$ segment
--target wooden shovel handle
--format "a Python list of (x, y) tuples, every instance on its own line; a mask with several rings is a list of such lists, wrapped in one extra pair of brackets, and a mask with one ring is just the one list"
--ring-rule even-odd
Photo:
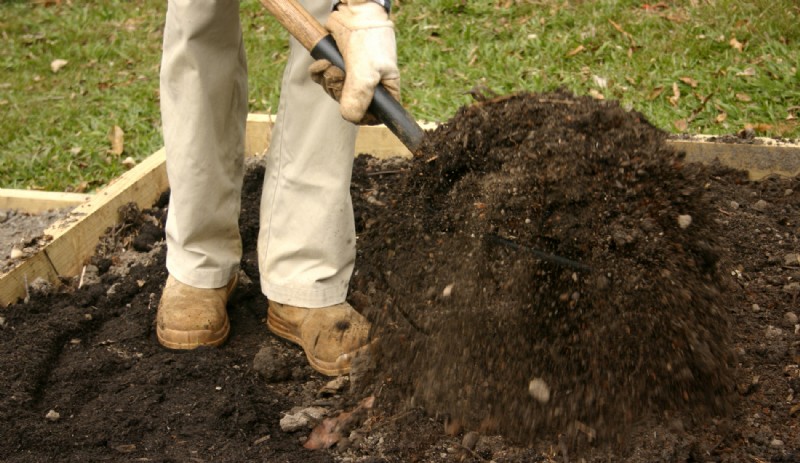
[(294, 0), (261, 0), (261, 2), (292, 36), (296, 38), (306, 49), (310, 51), (316, 46), (318, 42), (328, 34), (327, 30), (306, 10)]

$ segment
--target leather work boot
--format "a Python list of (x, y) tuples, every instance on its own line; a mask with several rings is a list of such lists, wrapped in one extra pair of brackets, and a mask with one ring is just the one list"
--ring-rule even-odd
[(226, 286), (214, 289), (196, 288), (180, 282), (170, 275), (167, 280), (159, 305), (157, 315), (157, 337), (160, 344), (171, 349), (192, 349), (202, 346), (218, 346), (227, 339), (230, 329), (226, 306), (229, 297), (238, 282), (235, 275)]
[(326, 376), (336, 376), (349, 373), (353, 359), (367, 350), (370, 323), (346, 302), (322, 308), (304, 308), (281, 304), (270, 300), (266, 325), (273, 333), (302, 347), (312, 368)]

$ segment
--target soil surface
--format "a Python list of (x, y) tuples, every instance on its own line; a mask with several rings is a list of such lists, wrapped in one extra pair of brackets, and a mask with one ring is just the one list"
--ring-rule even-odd
[(470, 105), (429, 135), (415, 159), (380, 161), (363, 155), (356, 159), (352, 184), (359, 248), (349, 301), (374, 323), (375, 353), (359, 360), (354, 375), (333, 382), (308, 368), (301, 350), (272, 336), (263, 324), (267, 303), (259, 288), (256, 247), (262, 166), (250, 166), (245, 179), (241, 225), (243, 244), (242, 281), (229, 306), (233, 334), (224, 347), (177, 353), (158, 347), (152, 324), (165, 278), (163, 234), (167, 195), (149, 210), (123, 209), (123, 223), (107, 235), (82, 280), (40, 289), (26, 302), (0, 311), (0, 461), (61, 461), (498, 462), (534, 461), (800, 462), (800, 257), (800, 178), (749, 181), (744, 173), (714, 166), (687, 164), (664, 144), (665, 135), (636, 113), (624, 111), (614, 103), (553, 93), (510, 95)]
[(33, 214), (11, 209), (0, 209), (0, 275), (12, 269), (21, 261), (32, 255), (49, 242), (49, 237), (43, 235), (44, 231), (52, 224), (59, 220), (64, 219), (70, 212), (71, 208), (49, 210), (43, 213)]

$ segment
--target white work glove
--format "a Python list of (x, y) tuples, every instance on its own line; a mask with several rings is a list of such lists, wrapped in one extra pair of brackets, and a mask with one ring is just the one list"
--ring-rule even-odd
[(340, 102), (340, 110), (344, 119), (356, 123), (377, 123), (375, 119), (365, 118), (377, 84), (382, 83), (392, 96), (399, 101), (400, 97), (399, 70), (397, 64), (396, 43), (393, 24), (384, 7), (370, 0), (348, 0), (339, 5), (331, 14), (325, 26), (331, 33), (343, 56), (346, 68), (344, 73), (326, 60), (318, 60), (309, 67), (313, 80), (323, 86), (326, 92)]

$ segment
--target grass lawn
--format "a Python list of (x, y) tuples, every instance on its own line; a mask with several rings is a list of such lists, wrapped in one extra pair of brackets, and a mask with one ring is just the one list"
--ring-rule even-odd
[[(478, 84), (502, 94), (518, 91), (548, 91), (562, 86), (577, 93), (621, 101), (625, 107), (642, 112), (651, 122), (669, 132), (729, 134), (750, 126), (761, 136), (800, 138), (800, 4), (795, 0), (679, 0), (670, 2), (611, 0), (586, 1), (522, 0), (467, 1), (463, 0), (394, 0), (405, 107), (419, 120), (446, 121), (459, 107), (472, 101), (468, 91)], [(158, 100), (158, 73), (165, 0), (105, 0), (101, 2), (6, 0), (0, 4), (0, 187), (91, 192), (126, 170), (131, 161), (140, 161), (162, 146)], [(274, 112), (278, 102), (278, 83), (286, 57), (286, 35), (256, 0), (243, 0), (241, 14), (249, 60), (251, 112)]]

